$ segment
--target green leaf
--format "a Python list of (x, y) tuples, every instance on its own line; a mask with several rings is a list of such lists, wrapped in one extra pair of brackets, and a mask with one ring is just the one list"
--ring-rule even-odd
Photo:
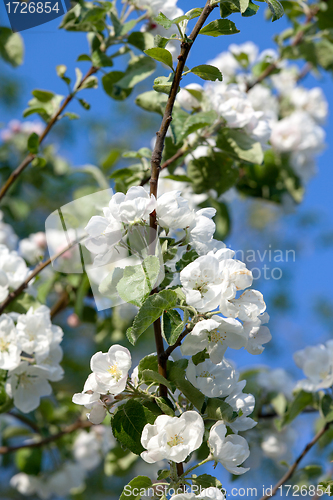
[(154, 47), (156, 48), (151, 48), (144, 51), (148, 56), (168, 66), (173, 70), (173, 64), (172, 55), (167, 49), (159, 47)]
[(239, 33), (239, 31), (233, 22), (228, 20), (222, 19), (217, 20), (213, 21), (204, 27), (200, 30), (199, 34), (211, 36), (216, 37), (223, 35), (229, 35)]
[(165, 48), (168, 43), (171, 40), (168, 38), (166, 38), (159, 35), (156, 35), (154, 38), (154, 47)]
[(116, 100), (125, 100), (129, 96), (133, 89), (125, 89), (116, 84), (124, 77), (125, 73), (120, 71), (113, 71), (106, 74), (102, 77), (102, 83), (105, 93), (111, 97)]
[(191, 263), (199, 257), (199, 256), (195, 250), (193, 249), (191, 249), (183, 254), (183, 255), (176, 264), (176, 270), (179, 272), (181, 272), (187, 265)]
[(0, 27), (0, 55), (3, 59), (14, 67), (22, 64), (23, 60), (24, 50), (23, 39), (19, 33), (13, 33), (12, 30), (6, 27)]
[(41, 306), (41, 303), (39, 302), (33, 297), (27, 293), (24, 293), (20, 295), (9, 304), (6, 308), (6, 313), (12, 312), (16, 312), (20, 314), (25, 314), (32, 306), (34, 310), (35, 309)]
[(144, 51), (154, 46), (154, 37), (151, 33), (147, 32), (133, 32), (129, 35), (128, 39), (128, 43), (136, 47), (142, 51)]
[(85, 100), (81, 98), (78, 98), (78, 101), (84, 109), (89, 110), (90, 108), (90, 104)]
[(289, 405), (287, 411), (281, 421), (277, 421), (280, 428), (291, 423), (306, 407), (312, 404), (314, 400), (313, 398), (313, 394), (302, 390), (297, 393), (294, 399)]
[(152, 19), (158, 24), (162, 26), (166, 29), (170, 28), (172, 26), (173, 22), (173, 21), (168, 18), (161, 12), (157, 16)]
[(15, 463), (18, 469), (23, 472), (27, 474), (36, 475), (40, 472), (41, 468), (42, 454), (42, 448), (22, 448), (16, 452), (15, 457)]
[(167, 387), (171, 390), (171, 385), (169, 381), (159, 373), (153, 370), (147, 369), (146, 369), (142, 371), (142, 379), (148, 384), (155, 382), (157, 386), (161, 384)]
[(239, 176), (239, 171), (234, 165), (234, 163), (228, 156), (223, 153), (214, 153), (213, 156), (194, 159), (189, 162), (187, 168), (187, 174), (192, 180), (194, 192), (199, 194), (205, 192), (213, 187), (219, 195), (231, 188), (236, 182)]
[(92, 54), (91, 59), (93, 66), (98, 68), (103, 67), (111, 67), (113, 66), (113, 62), (111, 57), (109, 57), (103, 52), (99, 49), (96, 49)]
[(284, 12), (283, 8), (279, 0), (264, 0), (267, 4), (272, 14), (272, 21), (275, 21), (283, 16)]
[(254, 15), (258, 12), (259, 8), (259, 6), (254, 3), (250, 0), (249, 3), (248, 7), (245, 12), (242, 13), (242, 16), (245, 17), (250, 17)]
[(218, 479), (213, 476), (207, 474), (203, 474), (196, 477), (192, 475), (192, 484), (201, 487), (201, 489), (206, 489), (212, 487), (222, 488), (222, 484)]
[(145, 370), (152, 370), (156, 372), (158, 372), (158, 366), (157, 355), (153, 354), (151, 354), (146, 356), (139, 362), (138, 369), (138, 374), (141, 379), (142, 377), (142, 372)]
[(320, 405), (321, 412), (324, 417), (326, 422), (332, 422), (333, 420), (333, 401), (331, 397), (327, 394), (326, 393), (321, 400)]
[[(119, 500), (139, 500), (143, 496), (148, 496), (144, 494), (152, 485), (151, 479), (145, 476), (137, 476), (129, 482), (127, 486), (125, 486), (123, 491), (120, 496)], [(137, 495), (133, 494), (133, 491), (138, 491), (139, 493)]]
[(167, 398), (163, 397), (155, 397), (155, 401), (163, 413), (169, 416), (175, 416), (175, 412), (171, 401)]
[(283, 416), (286, 410), (287, 406), (287, 400), (284, 394), (283, 393), (279, 393), (278, 395), (273, 398), (270, 402), (272, 406), (276, 412), (279, 416)]
[(183, 321), (180, 315), (176, 310), (171, 310), (163, 312), (161, 326), (162, 324), (162, 334), (165, 340), (167, 341), (168, 345), (173, 345), (177, 340), (179, 336), (182, 332), (188, 319), (188, 314), (186, 314)]
[(328, 480), (326, 481), (321, 481), (318, 485), (318, 489), (320, 489), (325, 494), (329, 496), (333, 496), (333, 480)]
[(133, 453), (140, 455), (144, 449), (141, 443), (141, 437), (144, 426), (148, 423), (153, 424), (156, 418), (154, 414), (139, 402), (134, 400), (129, 400), (126, 404), (118, 407), (111, 418), (112, 431), (115, 437), (119, 442)]
[(218, 398), (209, 398), (207, 404), (205, 411), (209, 419), (220, 420), (224, 420), (227, 422), (233, 421), (233, 409), (229, 404), (222, 400)]
[(133, 322), (133, 326), (127, 330), (126, 334), (130, 342), (134, 345), (142, 333), (156, 320), (162, 315), (163, 311), (174, 308), (177, 303), (177, 294), (171, 290), (162, 290), (161, 292), (149, 296), (143, 304)]
[(185, 111), (181, 109), (179, 109), (173, 112), (173, 119), (171, 123), (170, 128), (172, 139), (174, 143), (180, 145), (181, 141), (183, 140), (184, 134), (184, 128), (186, 120), (189, 118), (189, 114)]
[(27, 143), (28, 150), (33, 154), (37, 154), (39, 149), (39, 136), (34, 131), (29, 137)]
[(121, 298), (127, 302), (140, 307), (144, 301), (153, 289), (159, 275), (160, 265), (158, 257), (152, 255), (145, 258), (142, 263), (134, 266), (129, 266), (125, 267), (123, 275), (117, 285), (117, 290)]
[(201, 111), (189, 116), (188, 116), (183, 125), (183, 130), (178, 139), (178, 143), (190, 134), (204, 127), (211, 125), (218, 119), (218, 114), (214, 111)]
[(156, 66), (154, 62), (148, 57), (141, 55), (132, 60), (129, 64), (127, 68), (123, 77), (117, 82), (117, 86), (123, 89), (132, 89), (135, 85), (149, 77), (155, 70)]
[(141, 94), (135, 99), (135, 103), (140, 107), (145, 110), (151, 112), (155, 112), (159, 114), (163, 115), (164, 109), (168, 99), (166, 95), (159, 93), (154, 92), (156, 91), (149, 91)]
[(40, 102), (49, 102), (53, 98), (55, 94), (52, 92), (41, 90), (36, 89), (32, 91), (32, 95), (37, 98)]
[(167, 368), (167, 377), (170, 382), (175, 385), (194, 406), (200, 411), (205, 401), (205, 396), (196, 388), (185, 378), (185, 370), (188, 362), (186, 359), (182, 359), (175, 362), (169, 362)]
[(191, 73), (192, 73), (200, 77), (201, 79), (206, 80), (215, 81), (217, 80), (222, 81), (222, 75), (219, 69), (211, 65), (200, 65), (191, 69)]
[(171, 74), (167, 77), (163, 76), (159, 77), (157, 77), (154, 81), (153, 89), (157, 92), (166, 93), (164, 94), (169, 94), (170, 92), (173, 80), (173, 75)]
[(260, 143), (251, 138), (246, 134), (240, 131), (233, 129), (222, 128), (219, 133), (216, 145), (219, 148), (235, 158), (252, 163), (261, 164), (264, 159), (262, 148)]
[(67, 112), (63, 114), (63, 117), (67, 117), (71, 120), (79, 119), (81, 117), (77, 114), (72, 112)]

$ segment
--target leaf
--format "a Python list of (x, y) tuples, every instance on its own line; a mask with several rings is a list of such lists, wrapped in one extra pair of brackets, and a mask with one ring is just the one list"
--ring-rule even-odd
[(14, 312), (21, 314), (25, 314), (32, 306), (34, 310), (35, 309), (41, 306), (41, 303), (38, 301), (33, 297), (27, 293), (23, 293), (11, 302), (6, 308), (6, 313), (13, 312)]
[(147, 55), (156, 60), (168, 66), (173, 70), (173, 64), (172, 55), (167, 49), (159, 47), (154, 47), (156, 48), (151, 48), (144, 51)]
[(187, 380), (185, 378), (185, 370), (188, 362), (186, 359), (182, 359), (175, 362), (169, 362), (167, 369), (167, 377), (170, 382), (175, 385), (194, 406), (200, 411), (205, 401), (205, 396)]
[(103, 67), (111, 67), (113, 66), (113, 62), (111, 57), (109, 57), (103, 52), (99, 49), (96, 49), (92, 54), (91, 59), (93, 66), (98, 68)]
[(139, 56), (131, 61), (128, 66), (123, 77), (117, 82), (117, 86), (123, 89), (130, 89), (134, 87), (134, 86), (148, 77), (155, 71), (156, 66), (154, 62), (148, 57), (143, 56)]
[(176, 110), (178, 111), (174, 111), (173, 115), (173, 119), (171, 123), (170, 128), (172, 139), (174, 143), (180, 145), (181, 142), (184, 135), (184, 126), (186, 121), (189, 117), (189, 114), (183, 110), (181, 109)]
[(159, 114), (163, 115), (164, 109), (168, 99), (165, 95), (157, 93), (154, 91), (149, 91), (143, 93), (136, 97), (135, 102), (138, 106), (150, 112), (155, 112)]
[(125, 267), (123, 275), (117, 285), (117, 290), (120, 297), (128, 303), (131, 303), (139, 307), (141, 306), (144, 301), (153, 289), (159, 275), (160, 267), (159, 257), (150, 255), (144, 259), (142, 263), (134, 266), (129, 266)]
[(284, 394), (282, 393), (280, 393), (272, 399), (270, 403), (276, 412), (279, 416), (283, 416), (286, 410), (287, 404), (287, 400)]
[(155, 397), (155, 401), (164, 414), (168, 415), (169, 416), (175, 416), (175, 412), (171, 401), (168, 398), (164, 397)]
[(220, 130), (216, 144), (218, 148), (219, 148), (235, 158), (252, 163), (261, 164), (264, 159), (262, 148), (260, 143), (251, 138), (246, 134), (237, 130), (224, 128)]
[(213, 187), (219, 195), (231, 188), (236, 182), (239, 176), (239, 170), (234, 166), (234, 162), (229, 157), (222, 153), (214, 153), (213, 156), (202, 157), (189, 161), (187, 168), (187, 175), (191, 178), (194, 192), (199, 194), (205, 192)]
[(53, 98), (55, 94), (53, 92), (42, 90), (40, 90), (36, 89), (32, 91), (32, 95), (37, 98), (40, 102), (49, 102)]
[(223, 35), (229, 35), (239, 33), (239, 31), (233, 22), (229, 20), (223, 19), (219, 19), (211, 22), (200, 30), (199, 34), (211, 36), (215, 37)]
[(207, 417), (211, 419), (218, 420), (224, 420), (228, 422), (233, 421), (233, 409), (229, 404), (222, 400), (218, 398), (209, 398), (206, 406), (205, 413), (207, 413)]
[(170, 92), (173, 80), (173, 75), (171, 74), (167, 77), (163, 76), (159, 77), (157, 77), (154, 81), (153, 89), (157, 92), (161, 92), (167, 94), (171, 93)]
[(105, 93), (111, 97), (116, 100), (125, 100), (130, 94), (132, 90), (130, 89), (124, 89), (120, 87), (117, 83), (124, 77), (125, 73), (120, 71), (113, 71), (106, 74), (102, 77), (102, 83)]
[(217, 80), (222, 81), (222, 75), (219, 69), (211, 65), (200, 65), (191, 69), (191, 73), (192, 73), (200, 77), (201, 79), (206, 80), (215, 81)]
[(185, 314), (184, 321), (176, 310), (171, 310), (163, 313), (162, 318), (161, 327), (162, 325), (162, 334), (165, 340), (167, 341), (168, 345), (173, 345), (177, 340), (179, 336), (182, 332), (188, 319), (188, 314)]
[(23, 60), (24, 50), (23, 39), (19, 33), (13, 33), (12, 30), (6, 27), (0, 27), (0, 55), (3, 59), (14, 67), (22, 64)]
[(203, 474), (196, 477), (192, 475), (192, 484), (198, 486), (202, 489), (206, 489), (212, 487), (222, 488), (222, 483), (216, 478), (210, 475), (206, 474)]
[(157, 16), (152, 19), (158, 24), (162, 26), (166, 29), (167, 29), (171, 27), (173, 23), (174, 22), (167, 17), (161, 12)]
[(141, 443), (141, 437), (144, 426), (148, 423), (153, 424), (156, 418), (154, 414), (139, 402), (134, 400), (129, 400), (126, 404), (117, 408), (111, 418), (111, 424), (113, 433), (115, 437), (119, 442), (133, 453), (140, 455), (144, 449)]
[(90, 108), (90, 104), (85, 100), (81, 98), (78, 98), (78, 101), (84, 109), (89, 110)]
[(143, 51), (144, 51), (154, 46), (154, 37), (151, 33), (147, 32), (133, 32), (129, 35), (128, 39), (128, 43), (129, 43), (134, 46)]
[(161, 384), (167, 387), (171, 390), (171, 386), (169, 381), (164, 378), (161, 374), (153, 370), (147, 369), (146, 369), (142, 371), (141, 376), (142, 374), (142, 379), (149, 384), (153, 382), (155, 382), (157, 386)]
[(138, 369), (138, 374), (141, 379), (142, 375), (143, 370), (152, 370), (156, 372), (158, 372), (158, 366), (157, 355), (155, 354), (151, 354), (146, 356), (139, 362)]
[(191, 263), (199, 257), (199, 256), (195, 250), (191, 249), (183, 254), (176, 264), (176, 271), (181, 272), (187, 265)]
[(36, 475), (40, 472), (41, 468), (42, 454), (42, 448), (22, 448), (16, 452), (15, 457), (15, 463), (18, 469), (22, 472), (27, 474)]
[(242, 16), (245, 17), (250, 17), (254, 15), (258, 12), (259, 8), (259, 6), (254, 3), (250, 0), (249, 3), (248, 7), (245, 12), (242, 13)]
[[(333, 480), (329, 480), (325, 481), (321, 481), (318, 485), (317, 489), (323, 491), (323, 494), (325, 494), (329, 496), (333, 496)], [(321, 496), (323, 495), (318, 495)]]
[(156, 47), (165, 48), (168, 43), (171, 40), (168, 38), (163, 37), (160, 35), (156, 35), (154, 38), (154, 47)]
[(29, 137), (27, 143), (28, 150), (33, 154), (37, 154), (39, 149), (39, 136), (34, 131)]
[(272, 14), (272, 21), (275, 21), (283, 16), (284, 12), (284, 10), (279, 0), (264, 0), (267, 4)]
[(183, 124), (183, 131), (181, 135), (180, 133), (180, 138), (178, 138), (178, 142), (186, 137), (190, 134), (206, 126), (212, 125), (216, 121), (218, 117), (217, 112), (213, 111), (201, 111), (187, 117), (187, 118)]
[(326, 422), (332, 422), (333, 420), (333, 401), (331, 397), (327, 394), (325, 394), (321, 400), (320, 405), (321, 412), (324, 417)]
[(280, 428), (284, 427), (286, 425), (290, 424), (303, 410), (305, 408), (313, 403), (313, 394), (302, 390), (297, 393), (294, 399), (289, 405), (287, 411), (281, 421), (277, 421)]
[[(138, 476), (133, 479), (125, 486), (123, 491), (118, 500), (139, 500), (143, 496), (149, 496), (143, 494), (142, 491), (147, 490), (153, 485), (151, 479), (145, 476)], [(137, 491), (139, 492), (136, 496), (132, 491)]]
[(130, 342), (134, 345), (142, 333), (156, 320), (162, 315), (163, 311), (174, 308), (177, 303), (177, 294), (171, 290), (163, 290), (156, 294), (156, 293), (148, 297), (140, 309), (133, 322), (133, 326), (127, 330), (126, 334)]

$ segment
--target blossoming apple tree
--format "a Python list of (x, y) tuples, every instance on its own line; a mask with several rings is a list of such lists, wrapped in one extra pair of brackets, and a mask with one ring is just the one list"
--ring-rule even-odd
[[(253, 42), (237, 45), (237, 14), (252, 22), (260, 6), (251, 0), (213, 1), (184, 10), (173, 0), (116, 0), (108, 2), (79, 2), (62, 18), (61, 29), (87, 33), (90, 51), (79, 56), (78, 61), (91, 67), (84, 73), (76, 67), (76, 82), (72, 82), (66, 67), (58, 64), (55, 71), (68, 89), (67, 97), (35, 88), (23, 116), (39, 115), (43, 122), (11, 122), (1, 132), (0, 161), (2, 216), (0, 224), (0, 397), (3, 466), (11, 475), (5, 486), (7, 498), (15, 491), (34, 498), (85, 498), (85, 479), (104, 461), (93, 488), (104, 499), (103, 476), (113, 477), (115, 487), (107, 495), (119, 492), (121, 500), (151, 496), (187, 500), (212, 498), (223, 500), (228, 493), (223, 485), (228, 473), (238, 476), (250, 474), (252, 453), (259, 449), (267, 457), (286, 463), (280, 479), (263, 499), (280, 492), (283, 485), (295, 479), (299, 463), (317, 442), (329, 445), (333, 415), (333, 342), (306, 347), (293, 355), (306, 378), (295, 384), (283, 370), (239, 372), (227, 355), (244, 349), (254, 356), (260, 355), (271, 338), (265, 301), (261, 292), (252, 287), (252, 272), (223, 241), (229, 228), (228, 197), (230, 191), (279, 204), (301, 203), (306, 185), (316, 171), (316, 156), (324, 147), (327, 103), (319, 86), (309, 90), (301, 85), (308, 72), (333, 70), (332, 3), (267, 0), (267, 17), (277, 22), (285, 12), (291, 27), (276, 36), (277, 50), (259, 51)], [(138, 108), (159, 115), (160, 126), (150, 147), (123, 152), (123, 157), (136, 163), (117, 166), (118, 155), (110, 156), (103, 169), (91, 166), (79, 169), (70, 166), (46, 141), (63, 120), (79, 118), (68, 109), (75, 100), (87, 111), (91, 105), (81, 95), (98, 87), (99, 79), (107, 96), (119, 102), (134, 97)], [(318, 412), (318, 430), (293, 462), (283, 454), (293, 443), (292, 421), (302, 412)], [(308, 496), (332, 495), (328, 459), (322, 468), (315, 464), (304, 469), (300, 484)], [(204, 38), (232, 39), (230, 48), (192, 68), (189, 57)], [(21, 63), (22, 39), (7, 28), (0, 28), (0, 55), (13, 67)], [(59, 228), (47, 228), (28, 220), (29, 234), (19, 238), (27, 213), (38, 213), (42, 204), (44, 218), (63, 205)], [(81, 325), (88, 325), (99, 347), (89, 352), (90, 363), (80, 364)], [(66, 346), (63, 329), (56, 324), (61, 312), (66, 315), (65, 331), (72, 331), (73, 343)], [(139, 94), (135, 88), (153, 74), (153, 88)], [(71, 199), (84, 200), (77, 211), (65, 211)], [(83, 259), (83, 274), (75, 274), (79, 256)], [(82, 388), (76, 376), (78, 369), (86, 378)], [(66, 269), (51, 265), (57, 261), (66, 262)]]

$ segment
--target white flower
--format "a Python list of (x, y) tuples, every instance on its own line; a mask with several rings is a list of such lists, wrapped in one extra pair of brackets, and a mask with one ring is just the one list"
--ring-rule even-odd
[(244, 380), (237, 383), (237, 384), (233, 390), (225, 400), (225, 402), (229, 404), (236, 413), (241, 411), (241, 415), (237, 417), (235, 421), (227, 424), (232, 430), (236, 434), (240, 431), (244, 431), (252, 428), (258, 424), (253, 419), (248, 416), (253, 412), (255, 405), (255, 397), (251, 394), (244, 394), (242, 391), (246, 385), (246, 381)]
[(321, 344), (314, 346), (307, 346), (305, 349), (297, 351), (294, 355), (294, 360), (297, 366), (302, 369), (307, 378), (298, 382), (296, 388), (301, 388), (308, 392), (314, 392), (320, 389), (330, 388), (333, 384), (333, 340), (328, 340), (325, 345)]
[(245, 93), (239, 90), (239, 87), (235, 84), (226, 85), (224, 82), (207, 85), (207, 93), (213, 107), (226, 122), (227, 127), (234, 128), (243, 128), (251, 122), (256, 117), (255, 112), (250, 101)]
[(83, 486), (85, 473), (81, 466), (72, 462), (68, 462), (62, 465), (61, 469), (51, 474), (51, 475), (47, 482), (47, 487), (51, 493), (51, 494), (62, 497), (69, 494), (70, 492)]
[(113, 437), (111, 428), (109, 426), (97, 425), (90, 429), (90, 433), (82, 429), (76, 437), (73, 444), (73, 454), (76, 461), (83, 469), (88, 471), (96, 468), (109, 450), (115, 445), (115, 441)]
[(188, 201), (183, 198), (180, 191), (171, 191), (164, 194), (157, 199), (156, 214), (158, 223), (162, 228), (179, 229), (189, 227), (194, 218), (194, 214), (189, 206)]
[(260, 84), (258, 84), (249, 90), (247, 94), (250, 101), (255, 111), (259, 111), (263, 112), (266, 119), (276, 121), (278, 116), (279, 109), (279, 105), (278, 101), (276, 97), (269, 88)]
[(43, 256), (45, 252), (46, 246), (46, 238), (45, 233), (41, 232), (36, 233), (32, 234), (27, 238), (23, 239), (19, 242), (19, 253), (24, 259), (30, 263), (35, 263), (39, 261)]
[[(91, 411), (87, 415), (88, 420), (95, 424), (101, 424), (105, 418), (107, 414), (107, 410), (106, 405), (100, 398), (100, 393), (96, 392), (100, 388), (97, 381), (94, 373), (91, 373), (85, 383), (82, 393), (77, 393), (73, 395), (72, 399), (73, 403), (86, 406), (84, 407)], [(114, 399), (109, 396), (108, 399), (108, 403), (112, 403)]]
[(183, 287), (188, 305), (195, 307), (200, 312), (205, 312), (213, 310), (218, 306), (222, 287), (222, 279), (219, 267), (219, 262), (217, 258), (212, 255), (207, 255), (198, 258), (183, 269), (180, 273), (180, 280)]
[(235, 44), (231, 44), (228, 48), (231, 53), (236, 57), (244, 54), (247, 56), (247, 60), (245, 66), (249, 64), (253, 64), (257, 58), (259, 50), (257, 46), (253, 43), (253, 42), (249, 41), (239, 45)]
[(328, 104), (323, 92), (320, 87), (315, 87), (311, 89), (306, 89), (298, 86), (293, 89), (288, 97), (296, 109), (303, 110), (307, 112), (318, 124), (323, 125), (326, 120), (328, 112)]
[(30, 365), (27, 361), (23, 361), (18, 367), (8, 373), (8, 377), (6, 382), (5, 389), (9, 397), (13, 398), (15, 406), (24, 413), (28, 413), (39, 406), (41, 397), (49, 395), (52, 393), (52, 389), (47, 380), (47, 372), (42, 368), (35, 365)]
[(108, 263), (113, 257), (115, 250), (115, 246), (120, 240), (124, 231), (121, 223), (113, 218), (109, 212), (109, 208), (105, 208), (104, 213), (108, 216), (93, 216), (89, 221), (85, 229), (89, 236), (89, 237), (84, 243), (87, 249), (94, 254), (97, 254), (94, 260), (94, 265), (100, 266)]
[(23, 351), (29, 354), (35, 353), (41, 356), (47, 357), (49, 353), (50, 345), (55, 335), (56, 339), (60, 337), (59, 343), (61, 341), (62, 331), (59, 327), (53, 326), (50, 319), (50, 309), (45, 305), (39, 307), (35, 310), (31, 307), (26, 314), (20, 315), (17, 322), (18, 339)]
[(37, 353), (35, 355), (36, 362), (39, 366), (47, 371), (47, 376), (48, 380), (53, 381), (58, 381), (63, 378), (64, 372), (63, 368), (59, 364), (63, 357), (63, 353), (62, 349), (57, 342), (51, 342), (47, 355), (46, 353), (41, 354)]
[(5, 272), (0, 270), (0, 302), (4, 301), (7, 297), (9, 293), (8, 289), (9, 285), (9, 282), (7, 276)]
[(8, 315), (4, 314), (0, 318), (0, 369), (5, 370), (12, 370), (16, 368), (20, 363), (21, 359), (20, 358), (21, 348), (19, 344), (17, 336), (17, 332), (14, 324), (11, 318)]
[(288, 95), (296, 85), (297, 80), (299, 72), (298, 66), (291, 66), (293, 67), (284, 68), (278, 73), (271, 76), (271, 79), (276, 89), (283, 95)]
[(239, 349), (247, 345), (247, 336), (241, 323), (235, 319), (231, 318), (223, 318), (215, 314), (209, 319), (201, 321), (195, 325), (192, 331), (185, 338), (181, 346), (181, 351), (183, 355), (193, 355), (207, 348), (211, 361), (215, 364), (220, 363), (228, 347), (235, 349)]
[(154, 425), (146, 424), (142, 432), (141, 441), (143, 447), (148, 451), (141, 452), (141, 457), (148, 463), (153, 463), (165, 459), (179, 463), (185, 460), (188, 455), (193, 451), (199, 448), (202, 442), (204, 431), (204, 423), (202, 418), (196, 411), (186, 411), (179, 417), (172, 417), (165, 415), (159, 415), (155, 421)]
[(243, 474), (249, 470), (249, 468), (238, 467), (248, 458), (250, 453), (247, 441), (243, 437), (236, 435), (229, 435), (225, 438), (227, 430), (223, 421), (217, 421), (212, 427), (210, 431), (208, 443), (210, 448), (211, 454), (214, 460), (221, 463), (230, 473), (237, 475)]
[(6, 274), (8, 282), (8, 287), (15, 289), (28, 277), (29, 271), (25, 262), (15, 251), (10, 251), (5, 245), (0, 245), (0, 271)]
[[(10, 481), (10, 485), (23, 495), (28, 496), (32, 495), (36, 493), (39, 494), (40, 492), (40, 481), (37, 476), (29, 475), (23, 472), (20, 472), (12, 477)], [(49, 495), (44, 497), (42, 495), (41, 498), (48, 498)]]
[(198, 255), (202, 256), (206, 254), (209, 250), (208, 245), (212, 242), (213, 238), (216, 228), (214, 221), (212, 219), (216, 213), (216, 209), (209, 207), (197, 211), (193, 220), (189, 228), (189, 241), (191, 245), (196, 251)]
[(92, 371), (95, 375), (97, 384), (97, 391), (101, 394), (111, 393), (111, 394), (116, 395), (122, 392), (126, 386), (128, 374), (131, 364), (131, 356), (129, 350), (122, 346), (116, 344), (111, 347), (107, 353), (98, 352), (92, 356), (90, 365)]
[(208, 60), (207, 64), (217, 67), (222, 73), (224, 81), (226, 82), (234, 77), (237, 71), (241, 67), (233, 55), (229, 52), (226, 51), (221, 53), (215, 58), (212, 60)]
[(13, 229), (10, 225), (3, 222), (3, 213), (0, 209), (0, 245), (5, 245), (10, 250), (14, 250), (16, 247), (18, 239), (18, 237), (15, 233)]
[(297, 436), (295, 430), (289, 427), (287, 427), (280, 432), (274, 431), (265, 432), (261, 444), (261, 448), (265, 456), (278, 462), (285, 461), (290, 461), (292, 457), (292, 452), (293, 444)]
[(109, 204), (109, 211), (113, 218), (119, 222), (129, 224), (140, 223), (148, 220), (150, 214), (156, 207), (156, 200), (154, 196), (150, 196), (142, 186), (133, 186), (128, 191), (126, 195), (120, 192), (113, 195)]
[(278, 392), (284, 394), (288, 399), (292, 399), (292, 393), (295, 386), (295, 382), (286, 371), (282, 368), (277, 368), (277, 369), (261, 371), (256, 378), (258, 384), (264, 389), (269, 392)]
[(211, 398), (215, 397), (226, 396), (232, 392), (236, 384), (236, 373), (232, 366), (224, 359), (219, 364), (214, 364), (211, 360), (207, 359), (203, 362), (196, 365), (193, 362), (190, 358), (186, 371), (186, 375), (188, 380), (206, 396)]
[(243, 323), (244, 330), (248, 338), (247, 343), (245, 348), (249, 353), (254, 355), (261, 354), (264, 349), (263, 344), (268, 343), (272, 337), (268, 327), (262, 325), (269, 321), (269, 315), (265, 312), (259, 316), (255, 321), (247, 321)]
[(245, 263), (234, 259), (226, 258), (221, 260), (220, 265), (220, 269), (222, 273), (224, 282), (226, 283), (224, 289), (222, 297), (224, 299), (232, 299), (236, 296), (236, 292), (247, 288), (252, 285), (253, 277), (251, 271), (247, 269)]
[(259, 291), (250, 289), (252, 290), (247, 290), (237, 299), (231, 299), (230, 301), (222, 300), (220, 307), (222, 314), (228, 317), (238, 318), (242, 321), (255, 321), (259, 315), (263, 313), (266, 309), (266, 305), (263, 299), (263, 295)]

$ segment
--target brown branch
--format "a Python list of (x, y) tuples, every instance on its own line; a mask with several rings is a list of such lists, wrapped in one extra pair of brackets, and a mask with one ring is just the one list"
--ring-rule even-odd
[(37, 265), (22, 284), (18, 288), (11, 292), (8, 296), (0, 305), (0, 315), (4, 311), (6, 307), (26, 289), (31, 281), (44, 269), (49, 265), (50, 265), (52, 261), (57, 259), (63, 254), (69, 250), (80, 241), (82, 240), (82, 238), (75, 241), (59, 252), (49, 259), (38, 264)]
[(41, 447), (57, 440), (64, 436), (64, 435), (69, 434), (79, 429), (88, 428), (93, 425), (91, 422), (78, 420), (78, 421), (74, 423), (65, 428), (61, 431), (38, 441), (23, 444), (10, 447), (11, 446), (0, 446), (0, 455), (11, 453), (23, 448), (36, 448)]
[[(152, 151), (150, 185), (150, 194), (157, 198), (158, 179), (161, 168), (162, 153), (164, 148), (165, 138), (172, 119), (172, 114), (175, 101), (187, 58), (194, 42), (206, 20), (217, 5), (211, 6), (208, 0), (190, 35), (186, 40), (181, 43), (181, 49), (176, 69), (159, 131), (156, 134), (156, 140), (153, 152)], [(158, 372), (166, 378), (166, 363), (167, 359), (164, 355), (164, 349), (163, 340), (161, 332), (161, 322), (159, 317), (154, 323), (154, 331), (158, 360)], [(157, 230), (156, 212), (154, 210), (150, 215), (150, 222), (151, 234), (150, 239), (152, 240)], [(161, 396), (167, 396), (167, 388), (162, 383), (159, 388)], [(157, 292), (157, 289), (152, 292)]]
[[(72, 100), (76, 93), (82, 86), (87, 79), (99, 70), (93, 65), (82, 79), (75, 92), (69, 94), (59, 109), (50, 120), (42, 133), (39, 137), (39, 144), (41, 144), (51, 129), (58, 120), (59, 117), (64, 110), (67, 106)], [(5, 183), (0, 190), (0, 200), (4, 197), (8, 190), (15, 181), (25, 169), (33, 160), (37, 155), (35, 154), (29, 153), (24, 159), (21, 163), (11, 174)]]
[(51, 319), (60, 312), (66, 308), (69, 302), (69, 295), (67, 291), (68, 290), (63, 290), (59, 297), (59, 298), (52, 307), (50, 313), (50, 315)]
[[(160, 170), (162, 170), (166, 168), (170, 165), (175, 161), (181, 157), (186, 153), (186, 149), (183, 147), (182, 147), (178, 149), (178, 150), (174, 155), (167, 160), (160, 166)], [(140, 186), (144, 186), (150, 179), (150, 177), (146, 177), (140, 182)]]
[(300, 462), (306, 455), (310, 450), (319, 440), (327, 431), (330, 428), (331, 422), (329, 422), (316, 434), (312, 441), (307, 444), (301, 454), (297, 458), (293, 464), (282, 478), (277, 483), (272, 490), (272, 494), (263, 496), (260, 500), (267, 500), (276, 494), (278, 490), (285, 482), (291, 478)]
[(15, 418), (24, 424), (29, 427), (36, 433), (40, 434), (41, 432), (37, 425), (32, 421), (23, 415), (15, 413), (9, 412), (7, 414)]

